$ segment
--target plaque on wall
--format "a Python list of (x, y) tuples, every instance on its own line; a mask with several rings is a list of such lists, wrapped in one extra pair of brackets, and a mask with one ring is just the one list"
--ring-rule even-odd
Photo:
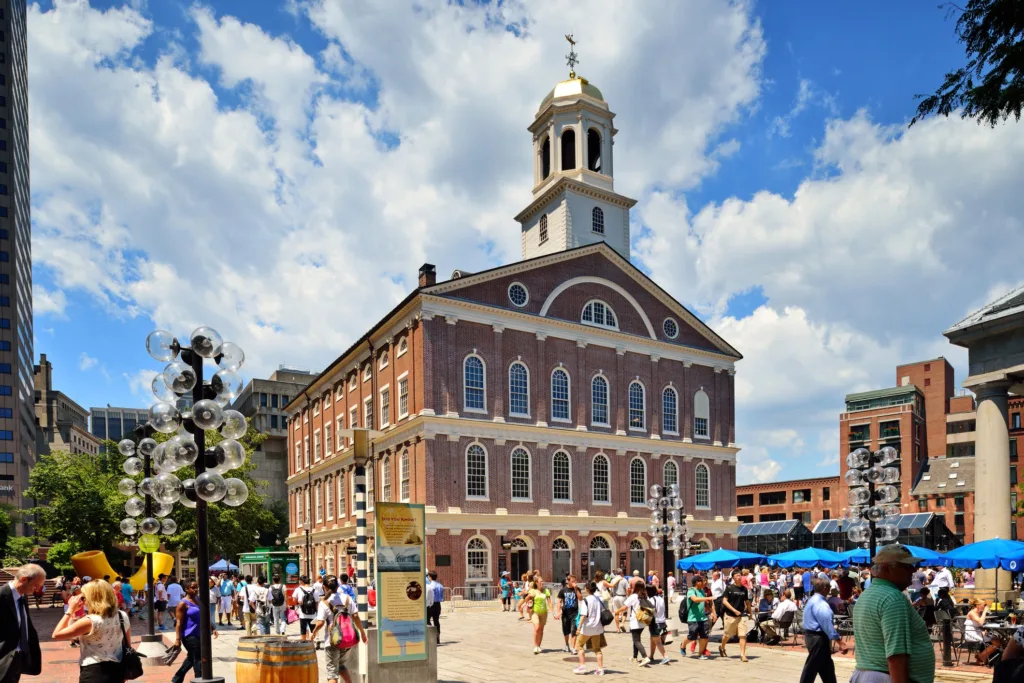
[(588, 552), (580, 552), (581, 564), (581, 576), (590, 578), (589, 561), (589, 556)]
[(435, 567), (447, 567), (451, 566), (451, 559), (450, 555), (435, 555)]
[(499, 578), (507, 569), (507, 557), (506, 553), (498, 553), (498, 572)]
[(627, 552), (619, 552), (619, 561), (620, 567), (625, 568), (627, 560)]

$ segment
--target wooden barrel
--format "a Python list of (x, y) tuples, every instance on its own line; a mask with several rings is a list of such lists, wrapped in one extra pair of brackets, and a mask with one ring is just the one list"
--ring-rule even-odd
[(282, 636), (255, 636), (239, 638), (236, 668), (236, 683), (318, 683), (318, 666), (314, 643), (287, 639)]

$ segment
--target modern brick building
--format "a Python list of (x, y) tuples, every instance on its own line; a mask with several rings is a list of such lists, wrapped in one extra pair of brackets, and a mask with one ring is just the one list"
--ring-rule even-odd
[(838, 518), (845, 503), (840, 496), (842, 492), (838, 476), (755, 484), (736, 487), (736, 512), (739, 523), (763, 522), (795, 519), (799, 520), (810, 528), (820, 520)]
[(583, 78), (569, 78), (544, 98), (531, 129), (537, 159), (532, 203), (519, 215), (524, 261), (437, 283), (434, 266), (423, 265), (417, 288), (345, 351), (287, 406), (292, 549), (305, 554), (308, 541), (314, 567), (336, 572), (355, 557), (352, 450), (340, 431), (369, 425), (381, 431), (368, 472), (369, 523), (375, 499), (424, 503), (427, 511), (427, 562), (448, 586), (478, 586), (496, 583), (502, 568), (517, 573), (536, 566), (548, 578), (617, 566), (661, 568), (662, 554), (649, 549), (647, 493), (652, 483), (679, 483), (692, 536), (704, 546), (736, 547), (734, 369), (740, 354), (629, 262), (628, 212), (634, 201), (614, 193), (612, 171), (612, 115), (599, 90)]

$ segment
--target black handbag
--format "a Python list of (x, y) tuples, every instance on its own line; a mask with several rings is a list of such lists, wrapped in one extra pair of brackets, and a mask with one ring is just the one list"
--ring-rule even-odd
[(122, 632), (122, 652), (121, 663), (123, 675), (125, 680), (132, 680), (140, 678), (143, 674), (143, 668), (141, 655), (133, 648), (127, 638), (124, 623), (119, 612), (118, 617), (119, 624)]

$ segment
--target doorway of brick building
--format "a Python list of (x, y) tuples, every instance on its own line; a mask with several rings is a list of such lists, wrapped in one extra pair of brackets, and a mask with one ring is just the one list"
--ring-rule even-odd
[(562, 538), (556, 538), (552, 545), (552, 572), (551, 576), (552, 582), (559, 583), (572, 571), (572, 554), (567, 541)]
[(592, 576), (599, 570), (609, 574), (612, 567), (612, 558), (613, 552), (607, 539), (602, 536), (595, 536), (590, 543), (590, 575)]
[(510, 571), (514, 580), (519, 580), (522, 575), (531, 571), (530, 556), (530, 551), (526, 542), (521, 538), (515, 538), (510, 545)]
[(633, 574), (631, 573), (638, 570), (641, 576), (646, 577), (646, 554), (642, 543), (635, 538), (630, 544), (628, 573)]

